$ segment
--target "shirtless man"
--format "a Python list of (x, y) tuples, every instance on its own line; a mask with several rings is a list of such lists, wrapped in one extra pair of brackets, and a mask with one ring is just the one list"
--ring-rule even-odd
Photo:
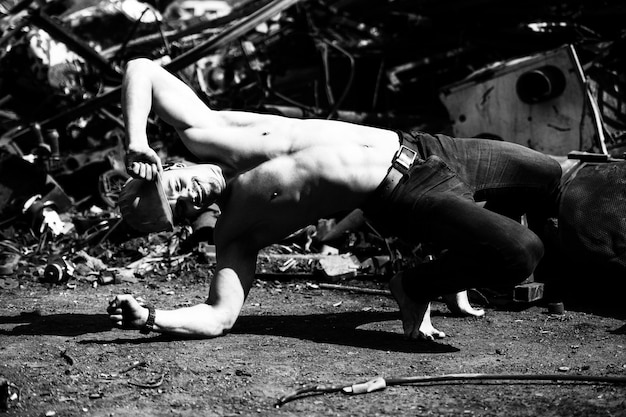
[[(192, 218), (216, 201), (222, 211), (214, 230), (218, 261), (206, 303), (173, 310), (144, 309), (131, 295), (118, 295), (107, 308), (114, 326), (196, 337), (222, 336), (232, 328), (253, 282), (259, 250), (320, 219), (359, 208), (384, 232), (407, 240), (432, 242), (447, 249), (443, 257), (393, 276), (389, 286), (400, 308), (405, 336), (413, 339), (438, 336), (427, 315), (429, 299), (473, 287), (519, 283), (531, 274), (544, 253), (540, 237), (513, 219), (528, 211), (538, 218), (548, 215), (553, 206), (561, 172), (559, 164), (547, 156), (515, 144), (477, 139), (453, 139), (446, 136), (401, 132), (331, 120), (299, 119), (237, 111), (216, 111), (207, 107), (186, 85), (153, 62), (141, 58), (128, 63), (123, 84), (123, 105), (126, 125), (128, 172), (134, 177), (121, 193), (120, 206), (127, 222), (148, 227), (162, 217), (155, 208), (146, 210), (142, 203), (166, 198), (176, 216)], [(176, 129), (186, 147), (205, 163), (163, 171), (159, 158), (149, 146), (146, 133), (146, 121), (151, 110)], [(151, 180), (156, 186), (151, 194), (140, 186)], [(483, 209), (474, 202), (487, 201)]]

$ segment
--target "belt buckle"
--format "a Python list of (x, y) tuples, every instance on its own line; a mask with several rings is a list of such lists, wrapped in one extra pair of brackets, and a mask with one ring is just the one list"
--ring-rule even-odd
[[(402, 174), (406, 174), (411, 167), (415, 160), (417, 156), (417, 152), (409, 148), (404, 145), (401, 145), (394, 162), (394, 165), (398, 164), (401, 169), (398, 170), (402, 172)], [(398, 167), (395, 168), (398, 169)]]

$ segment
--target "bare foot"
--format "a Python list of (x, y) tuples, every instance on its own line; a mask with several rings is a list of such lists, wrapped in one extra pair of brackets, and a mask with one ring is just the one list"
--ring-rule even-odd
[(443, 297), (445, 302), (452, 313), (457, 315), (464, 316), (471, 316), (480, 317), (484, 315), (485, 311), (482, 309), (476, 309), (471, 306), (468, 299), (467, 291), (462, 291), (457, 293), (452, 294), (448, 294)]
[(404, 334), (406, 338), (414, 340), (431, 340), (445, 338), (445, 333), (435, 329), (432, 325), (430, 315), (430, 303), (418, 303), (410, 299), (404, 291), (402, 283), (402, 273), (398, 273), (390, 280), (389, 284), (391, 292), (399, 306), (402, 318)]

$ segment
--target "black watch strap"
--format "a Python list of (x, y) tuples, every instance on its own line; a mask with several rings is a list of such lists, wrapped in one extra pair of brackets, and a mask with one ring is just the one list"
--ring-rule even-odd
[(140, 329), (140, 333), (143, 334), (149, 334), (154, 329), (155, 317), (155, 308), (151, 305), (144, 305), (143, 307), (147, 308), (149, 312), (147, 320), (143, 327)]

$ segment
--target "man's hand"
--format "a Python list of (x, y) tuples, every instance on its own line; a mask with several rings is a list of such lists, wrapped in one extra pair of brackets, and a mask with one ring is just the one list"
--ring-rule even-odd
[(142, 147), (138, 147), (130, 146), (126, 154), (126, 168), (129, 175), (135, 178), (145, 179), (150, 181), (156, 178), (157, 174), (161, 174), (163, 170), (160, 158), (154, 150), (148, 146)]
[(143, 327), (147, 321), (149, 312), (147, 308), (141, 306), (133, 296), (126, 294), (122, 295), (117, 295), (109, 304), (107, 311), (109, 318), (115, 327), (126, 329), (139, 329)]

